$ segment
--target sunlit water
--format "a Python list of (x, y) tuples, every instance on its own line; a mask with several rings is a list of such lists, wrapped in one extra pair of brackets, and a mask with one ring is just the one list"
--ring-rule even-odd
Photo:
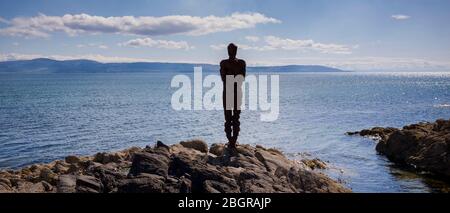
[[(15, 168), (39, 162), (49, 162), (71, 154), (88, 155), (101, 151), (112, 151), (134, 146), (152, 145), (157, 139), (169, 144), (198, 137), (209, 143), (225, 142), (223, 130), (223, 113), (219, 111), (176, 111), (171, 108), (171, 96), (176, 89), (170, 87), (170, 82), (175, 73), (120, 73), (113, 74), (0, 74), (0, 168)], [(365, 138), (345, 136), (344, 132), (379, 126), (389, 126), (400, 127), (407, 124), (450, 117), (450, 73), (280, 73), (280, 116), (276, 122), (260, 122), (259, 111), (246, 111), (242, 113), (240, 142), (278, 148), (294, 159), (301, 152), (328, 161), (331, 167), (327, 172), (334, 178), (340, 180), (357, 192), (426, 192), (435, 191), (442, 187), (441, 183), (392, 167), (385, 157), (376, 154), (374, 141)]]

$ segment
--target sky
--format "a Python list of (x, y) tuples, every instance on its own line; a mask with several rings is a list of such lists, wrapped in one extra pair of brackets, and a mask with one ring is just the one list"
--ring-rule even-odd
[(226, 0), (165, 0), (157, 1), (137, 0), (133, 1), (105, 0), (77, 0), (71, 1), (49, 0), (1, 0), (0, 5), (0, 61), (27, 59), (45, 57), (61, 60), (80, 59), (88, 59), (106, 62), (158, 61), (163, 62), (219, 63), (221, 59), (227, 58), (226, 45), (231, 42), (238, 45), (238, 57), (246, 60), (248, 65), (286, 65), (290, 64), (331, 66), (347, 70), (364, 71), (450, 71), (450, 1), (446, 0), (308, 0), (248, 0), (244, 1)]

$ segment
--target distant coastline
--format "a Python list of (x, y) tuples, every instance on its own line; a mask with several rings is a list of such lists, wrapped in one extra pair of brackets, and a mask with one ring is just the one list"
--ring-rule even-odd
[[(181, 63), (157, 62), (135, 62), (113, 63), (103, 63), (91, 60), (56, 60), (45, 58), (38, 58), (36, 59), (27, 60), (7, 61), (0, 62), (0, 73), (84, 73), (111, 73), (134, 72), (153, 72), (162, 71), (185, 72), (191, 72), (193, 66), (201, 66), (204, 71), (218, 71), (220, 66), (211, 64)], [(336, 68), (318, 65), (286, 65), (284, 66), (249, 66), (246, 71), (253, 72), (349, 72)]]

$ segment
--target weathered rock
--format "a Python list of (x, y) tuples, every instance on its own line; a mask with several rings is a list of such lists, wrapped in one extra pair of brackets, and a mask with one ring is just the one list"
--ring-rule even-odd
[(60, 175), (59, 178), (57, 186), (57, 192), (62, 193), (72, 193), (76, 192), (76, 177), (73, 175)]
[(315, 159), (302, 159), (301, 162), (305, 164), (305, 165), (313, 170), (316, 169), (326, 169), (327, 167), (326, 163), (321, 160), (317, 158), (313, 158)]
[(66, 174), (69, 170), (69, 166), (71, 165), (68, 165), (68, 164), (64, 162), (65, 163), (61, 162), (58, 162), (53, 166), (52, 171), (59, 174)]
[(99, 193), (103, 191), (103, 186), (100, 180), (91, 176), (81, 175), (76, 177), (76, 190), (77, 192), (86, 193)]
[(200, 140), (194, 140), (185, 142), (184, 141), (180, 142), (181, 145), (187, 148), (191, 148), (197, 150), (201, 152), (206, 153), (208, 152), (208, 147), (206, 143)]
[(0, 182), (0, 193), (8, 193), (13, 192), (13, 189), (11, 184), (9, 182), (9, 184), (5, 182)]
[(133, 160), (129, 174), (136, 176), (142, 173), (146, 173), (155, 174), (167, 177), (169, 165), (170, 160), (168, 155), (168, 151), (163, 151), (164, 148), (155, 148), (155, 150), (148, 150), (144, 152), (136, 153), (134, 155)]
[(123, 180), (120, 184), (118, 188), (118, 192), (121, 193), (159, 193), (164, 192), (164, 178), (160, 176), (151, 174), (147, 174), (147, 175), (130, 179)]
[[(213, 144), (209, 152), (205, 142), (200, 141), (192, 141), (168, 146), (158, 141), (154, 147), (133, 148), (115, 153), (99, 153), (92, 157), (85, 157), (69, 156), (63, 161), (59, 160), (48, 164), (30, 166), (18, 171), (0, 171), (0, 192), (53, 192), (68, 193), (81, 192), (85, 193), (138, 192), (163, 193), (188, 193), (192, 192), (209, 193), (231, 193), (280, 192), (349, 192), (349, 190), (322, 174), (314, 172), (309, 168), (323, 168), (323, 162), (317, 159), (306, 162), (298, 162), (289, 160), (278, 150), (265, 148), (260, 146), (240, 145), (234, 150), (228, 148), (223, 144)], [(436, 145), (439, 151), (441, 145)], [(440, 152), (432, 152), (438, 155)]]
[(215, 143), (213, 144), (212, 144), (209, 150), (209, 152), (217, 156), (219, 156), (223, 155), (225, 149), (225, 145), (223, 144), (219, 144)]
[[(450, 120), (439, 119), (432, 123), (427, 122), (423, 122), (406, 126), (401, 129), (389, 128), (382, 128), (378, 127), (376, 131), (368, 130), (362, 130), (360, 134), (364, 136), (379, 136), (376, 150), (380, 153), (388, 157), (388, 159), (398, 164), (420, 171), (427, 171), (439, 175), (439, 176), (450, 177)], [(361, 134), (363, 131), (366, 134)]]
[(50, 169), (45, 167), (46, 168), (41, 169), (40, 171), (40, 175), (39, 175), (42, 180), (50, 183), (55, 184), (58, 180), (58, 175), (55, 173)]
[(289, 171), (287, 178), (289, 182), (297, 189), (301, 192), (314, 193), (334, 193), (338, 192), (341, 193), (345, 192), (349, 192), (349, 190), (341, 185), (335, 182), (330, 182), (330, 179), (324, 175), (319, 173), (313, 173), (312, 171), (304, 170), (299, 170), (292, 168)]
[(119, 153), (109, 153), (103, 152), (101, 153), (97, 153), (94, 157), (94, 162), (98, 162), (104, 164), (106, 164), (112, 162), (119, 162), (123, 160), (123, 156)]
[(6, 178), (0, 178), (0, 184), (2, 184), (6, 186), (11, 187), (12, 185), (10, 180)]
[(80, 162), (80, 158), (76, 156), (70, 155), (71, 156), (67, 156), (65, 159), (65, 162), (71, 164), (79, 163)]

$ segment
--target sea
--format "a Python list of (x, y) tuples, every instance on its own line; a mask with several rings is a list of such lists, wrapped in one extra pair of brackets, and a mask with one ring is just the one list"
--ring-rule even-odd
[[(356, 136), (347, 136), (345, 132), (380, 126), (400, 127), (410, 124), (425, 121), (433, 121), (440, 118), (450, 119), (450, 72), (333, 72), (327, 73), (278, 72), (274, 73), (248, 73), (256, 75), (279, 75), (279, 115), (277, 120), (270, 122), (260, 121), (260, 110), (244, 110), (241, 114), (241, 131), (238, 143), (278, 148), (291, 159), (320, 158), (330, 166), (323, 172), (357, 192), (439, 192), (449, 190), (449, 185), (426, 174), (419, 174), (397, 167), (375, 151), (376, 142), (372, 139)], [(154, 145), (158, 140), (168, 144), (194, 139), (201, 139), (209, 144), (226, 142), (223, 125), (223, 112), (219, 110), (174, 110), (171, 104), (171, 98), (177, 88), (171, 87), (172, 78), (180, 73), (158, 71), (145, 73), (62, 73), (22, 74), (18, 73), (0, 74), (0, 169), (15, 169), (36, 163), (45, 163), (71, 155), (90, 155), (100, 152), (115, 151), (134, 146), (144, 147)]]

